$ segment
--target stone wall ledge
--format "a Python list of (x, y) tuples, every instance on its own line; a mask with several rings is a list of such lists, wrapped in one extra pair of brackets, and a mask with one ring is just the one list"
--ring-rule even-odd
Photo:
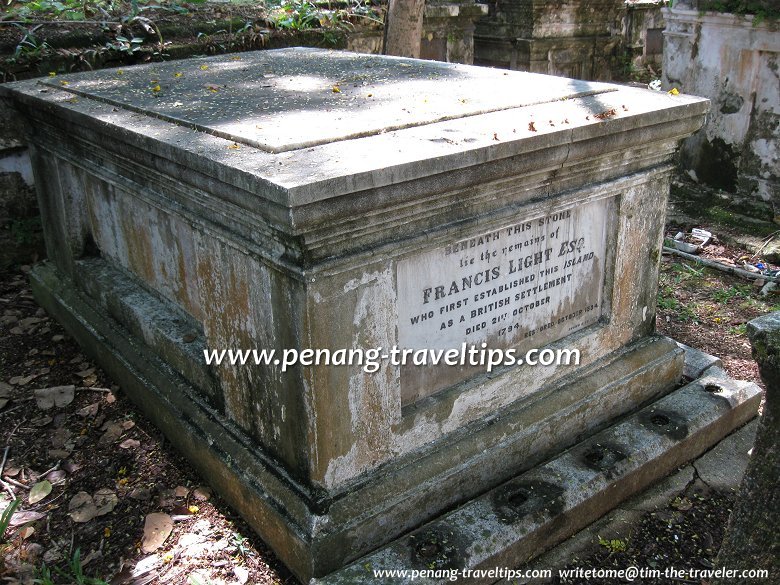
[(780, 25), (776, 22), (764, 19), (758, 19), (753, 15), (742, 15), (726, 13), (712, 12), (703, 12), (696, 10), (685, 9), (673, 7), (671, 8), (665, 7), (661, 9), (666, 19), (670, 14), (674, 14), (676, 22), (696, 24), (700, 23), (713, 24), (725, 27), (733, 27), (742, 28), (748, 25), (754, 28), (756, 32), (765, 32), (776, 33)]

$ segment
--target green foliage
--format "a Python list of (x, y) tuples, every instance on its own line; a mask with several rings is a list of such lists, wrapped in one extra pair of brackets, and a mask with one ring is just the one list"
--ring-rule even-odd
[(106, 43), (106, 49), (113, 50), (128, 55), (132, 55), (140, 51), (144, 43), (145, 39), (138, 37), (134, 37), (128, 40), (126, 37), (121, 36), (117, 36), (113, 42)]
[(657, 303), (658, 307), (663, 309), (672, 311), (676, 310), (680, 307), (680, 303), (672, 296), (663, 296), (660, 292), (658, 296)]
[(21, 41), (17, 45), (13, 54), (9, 60), (15, 62), (35, 60), (40, 58), (50, 51), (51, 47), (44, 41), (40, 41), (34, 34), (33, 29), (29, 29), (15, 23), (14, 26), (22, 30), (24, 34)]
[(316, 29), (320, 31), (326, 44), (335, 45), (341, 40), (344, 30), (351, 28), (352, 24), (349, 19), (351, 15), (376, 20), (372, 11), (359, 2), (355, 3), (350, 10), (342, 9), (331, 10), (323, 3), (310, 0), (284, 0), (276, 6), (270, 6), (269, 20), (277, 28), (285, 30), (300, 31)]
[(776, 20), (780, 18), (780, 4), (775, 0), (701, 0), (699, 4), (699, 8), (704, 11), (709, 11), (742, 15), (754, 15), (756, 19), (755, 25), (765, 20)]
[(280, 6), (271, 13), (271, 19), (275, 26), (282, 29), (295, 30), (301, 30), (313, 28), (319, 28), (321, 25), (322, 12), (313, 3), (308, 0), (285, 0)]
[(245, 559), (250, 556), (254, 554), (250, 547), (247, 546), (248, 540), (239, 533), (236, 532), (231, 535), (231, 545), (234, 547), (235, 553), (238, 556)]
[(12, 17), (23, 20), (45, 17), (52, 17), (63, 20), (84, 20), (88, 14), (92, 14), (113, 10), (119, 4), (119, 0), (20, 0), (18, 6), (11, 10)]
[[(58, 585), (61, 583), (71, 585), (109, 585), (106, 581), (98, 578), (85, 575), (80, 555), (80, 549), (77, 548), (68, 562), (66, 569), (55, 567), (52, 571), (44, 562), (40, 568), (36, 568), (33, 582), (37, 585)], [(62, 581), (56, 580), (53, 575), (61, 577)]]
[(746, 335), (746, 323), (745, 325), (744, 323), (739, 325), (730, 327), (729, 332), (729, 334), (738, 336), (742, 336)]
[(667, 285), (662, 288), (658, 293), (657, 298), (657, 305), (660, 309), (675, 313), (675, 317), (679, 320), (684, 322), (688, 321), (697, 320), (698, 316), (696, 312), (697, 304), (688, 305), (681, 303), (675, 296), (675, 291), (672, 287)]
[(725, 304), (735, 298), (750, 298), (750, 288), (746, 285), (736, 285), (728, 288), (723, 288), (713, 291), (712, 298), (719, 302)]
[(0, 516), (0, 550), (9, 544), (5, 539), (5, 533), (10, 525), (11, 519), (16, 509), (21, 503), (19, 499), (14, 499), (6, 508)]
[(623, 552), (627, 550), (627, 542), (623, 540), (619, 539), (605, 539), (599, 536), (599, 545), (604, 547), (612, 553)]
[(10, 232), (16, 242), (21, 245), (33, 245), (41, 239), (42, 229), (40, 216), (24, 219), (12, 219), (10, 226)]
[[(108, 16), (134, 18), (146, 9), (159, 9), (185, 13), (189, 12), (176, 0), (18, 0), (15, 6), (7, 11), (7, 20), (26, 21), (48, 19), (79, 21), (89, 19), (105, 20)], [(188, 0), (192, 3), (202, 3), (206, 0)]]

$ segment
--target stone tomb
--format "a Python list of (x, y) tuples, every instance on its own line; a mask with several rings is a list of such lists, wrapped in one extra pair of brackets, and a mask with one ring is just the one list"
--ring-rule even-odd
[[(449, 64), (308, 49), (285, 49), (60, 76), (1, 87), (27, 125), (50, 260), (33, 271), (35, 294), (136, 401), (222, 496), (242, 513), (302, 582), (327, 575), (523, 472), (672, 389), (681, 378), (685, 354), (673, 341), (654, 335), (656, 284), (672, 156), (679, 142), (701, 126), (708, 106), (704, 99), (590, 82)], [(343, 349), (461, 349), (463, 343), (495, 349), (572, 348), (582, 352), (579, 366), (508, 366), (382, 365), (375, 373), (356, 366), (328, 365), (206, 365), (204, 349)], [(504, 542), (495, 554), (513, 550)]]

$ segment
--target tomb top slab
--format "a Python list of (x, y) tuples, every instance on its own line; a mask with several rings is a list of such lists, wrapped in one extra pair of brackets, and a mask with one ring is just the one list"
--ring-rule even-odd
[[(604, 84), (516, 72), (506, 73), (454, 64), (303, 48), (295, 48), (175, 62), (157, 63), (132, 68), (81, 73), (66, 77), (66, 90), (271, 152), (282, 152), (490, 112), (613, 91), (617, 88)], [(63, 79), (53, 77), (45, 83), (61, 89)]]
[(654, 92), (640, 88), (445, 63), (306, 48), (293, 48), (158, 63), (6, 84), (0, 90), (12, 94), (17, 102), (29, 104), (45, 120), (56, 119), (110, 133), (125, 147), (137, 147), (211, 176), (218, 176), (265, 199), (292, 208), (360, 191), (427, 177), (520, 155), (534, 157), (539, 168), (568, 155), (572, 144), (640, 130), (629, 142), (639, 144), (686, 136), (691, 131), (683, 121), (700, 117), (709, 109), (705, 98)]

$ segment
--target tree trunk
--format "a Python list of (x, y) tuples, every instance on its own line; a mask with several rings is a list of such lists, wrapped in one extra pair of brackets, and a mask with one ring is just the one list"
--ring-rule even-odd
[(425, 0), (389, 0), (388, 10), (385, 21), (384, 54), (408, 57), (419, 58), (420, 52)]
[[(753, 349), (753, 357), (758, 362), (761, 375), (767, 387), (765, 403), (752, 454), (724, 538), (716, 563), (717, 568), (742, 570), (765, 569), (769, 571), (769, 577), (759, 581), (769, 583), (780, 583), (780, 490), (777, 483), (780, 478), (780, 311), (755, 319), (748, 323), (748, 333)], [(728, 584), (755, 584), (758, 580), (739, 576), (728, 578), (724, 577), (713, 580), (713, 585)]]

